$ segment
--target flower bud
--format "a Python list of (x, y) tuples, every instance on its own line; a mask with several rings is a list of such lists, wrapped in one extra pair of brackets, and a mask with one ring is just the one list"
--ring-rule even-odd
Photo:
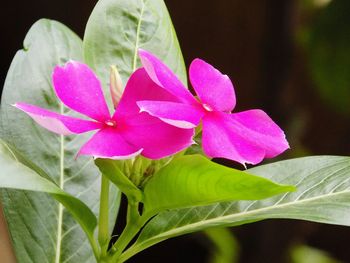
[(120, 100), (124, 89), (122, 81), (119, 73), (116, 66), (115, 65), (111, 65), (110, 70), (110, 91), (112, 100), (114, 107), (115, 108), (116, 108)]

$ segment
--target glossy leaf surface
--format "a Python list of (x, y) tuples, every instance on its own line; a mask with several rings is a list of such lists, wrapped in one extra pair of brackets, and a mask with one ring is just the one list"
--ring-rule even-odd
[(222, 201), (245, 200), (254, 200), (266, 198), (275, 195), (295, 190), (293, 186), (279, 185), (267, 179), (249, 174), (245, 172), (223, 166), (215, 163), (200, 155), (187, 155), (176, 159), (156, 173), (147, 183), (144, 190), (144, 203), (145, 213), (155, 214), (163, 210), (205, 205)]
[(123, 260), (146, 248), (169, 238), (215, 226), (233, 226), (245, 224), (265, 219), (282, 218), (298, 219), (331, 224), (350, 226), (350, 157), (316, 156), (283, 161), (261, 166), (247, 170), (250, 174), (255, 174), (280, 183), (297, 186), (297, 191), (287, 193), (264, 200), (256, 201), (223, 202), (212, 205), (175, 210), (161, 213), (150, 221), (142, 231), (136, 243), (123, 255)]

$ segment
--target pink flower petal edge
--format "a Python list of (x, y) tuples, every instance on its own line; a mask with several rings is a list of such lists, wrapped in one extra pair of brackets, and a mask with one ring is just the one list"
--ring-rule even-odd
[(258, 144), (265, 149), (266, 155), (267, 158), (271, 158), (276, 156), (290, 148), (285, 135), (283, 131), (263, 110), (256, 109), (246, 111), (230, 114), (231, 124), (236, 127), (244, 129), (244, 134), (247, 140), (249, 140)]
[(138, 101), (137, 104), (140, 108), (140, 112), (146, 112), (153, 116), (157, 117), (167, 123), (180, 128), (189, 129), (193, 128), (199, 125), (201, 117), (204, 115), (204, 111), (201, 108), (187, 104), (177, 103), (178, 102), (156, 101)]
[[(189, 72), (191, 82), (198, 96), (199, 102), (192, 95), (192, 101), (182, 94), (189, 91), (182, 85), (176, 85), (169, 83), (174, 76), (170, 69), (151, 53), (145, 51), (141, 51), (140, 56), (149, 78), (157, 85), (168, 91), (173, 95), (178, 97), (181, 101), (171, 100), (164, 102), (150, 99), (146, 101), (141, 100), (137, 103), (140, 109), (158, 118), (164, 122), (175, 126), (184, 128), (199, 124), (198, 119), (203, 121), (203, 147), (206, 154), (211, 157), (220, 157), (234, 160), (243, 164), (247, 163), (256, 164), (260, 162), (265, 158), (271, 158), (285, 151), (289, 146), (284, 134), (277, 124), (275, 124), (267, 114), (260, 110), (254, 110), (238, 113), (229, 114), (234, 109), (236, 102), (235, 92), (231, 81), (228, 76), (223, 74), (218, 70), (206, 62), (200, 59), (196, 59), (192, 62)], [(198, 109), (198, 112), (192, 116), (192, 109)], [(175, 106), (177, 110), (170, 108)]]
[(162, 62), (155, 56), (149, 52), (145, 51), (146, 50), (139, 49), (139, 56), (141, 60), (143, 66), (147, 72), (150, 78), (159, 86), (166, 90), (170, 93), (176, 96), (180, 101), (190, 103), (195, 103), (196, 101), (191, 94), (172, 71)]
[(200, 59), (194, 59), (190, 66), (189, 73), (191, 83), (195, 90), (202, 103), (217, 111), (229, 112), (233, 110), (236, 103), (236, 99), (233, 85), (231, 81), (228, 76), (223, 74), (212, 66), (204, 61)]
[(70, 108), (91, 118), (102, 122), (110, 117), (110, 115), (103, 93), (101, 84), (92, 70), (86, 65), (82, 63), (74, 61), (70, 61), (62, 67), (60, 66), (55, 67), (52, 78), (53, 78), (53, 83), (56, 94), (65, 105)]
[(252, 164), (256, 164), (260, 162), (265, 158), (271, 158), (281, 153), (289, 148), (283, 132), (262, 110), (251, 110), (249, 111), (233, 114), (228, 114), (220, 112), (215, 112), (206, 115), (203, 119), (203, 140), (202, 138), (204, 152), (211, 157), (219, 157), (234, 160), (243, 164), (247, 163)]
[(112, 128), (106, 128), (99, 131), (94, 135), (92, 137), (88, 142), (83, 145), (78, 154), (78, 155), (91, 155), (95, 158), (125, 159), (129, 159), (134, 157), (140, 154), (143, 149), (134, 146), (129, 143), (121, 136), (119, 132), (117, 132)]
[(91, 121), (62, 115), (36, 106), (23, 103), (13, 105), (30, 115), (38, 124), (55, 133), (66, 135), (74, 133), (81, 133), (93, 130), (99, 130), (80, 150), (78, 155), (91, 155), (97, 158), (126, 159), (132, 158), (141, 153), (148, 158), (157, 159), (171, 155), (182, 150), (193, 143), (192, 138), (194, 133), (193, 129), (181, 129), (165, 123), (147, 113), (140, 113), (136, 101), (141, 100), (173, 100), (178, 101), (176, 97), (153, 82), (148, 76), (145, 69), (140, 69), (133, 73), (129, 80), (113, 117), (110, 116), (99, 81), (91, 69), (82, 63), (71, 61), (62, 67), (56, 67), (53, 74), (53, 81), (56, 94), (66, 106), (95, 120)]
[(72, 117), (62, 115), (33, 105), (28, 104), (24, 103), (17, 103), (12, 105), (25, 112), (39, 124), (50, 131), (55, 133), (64, 135), (75, 134), (83, 133), (89, 131), (99, 129), (103, 126), (101, 123), (90, 121)]
[(137, 101), (149, 100), (162, 101), (179, 101), (176, 96), (173, 95), (164, 89), (158, 86), (155, 82), (151, 80), (144, 68), (140, 68), (135, 71), (130, 77), (125, 88), (114, 115), (113, 118), (120, 116), (134, 115), (139, 113), (140, 110), (137, 104)]
[(153, 117), (146, 113), (140, 113), (140, 114), (124, 119), (125, 125), (129, 128), (121, 131), (123, 137), (130, 142), (138, 146), (143, 148), (142, 155), (151, 159), (158, 159), (172, 155), (188, 147), (195, 142), (192, 139), (194, 135), (194, 129), (181, 129), (165, 123), (157, 118)]

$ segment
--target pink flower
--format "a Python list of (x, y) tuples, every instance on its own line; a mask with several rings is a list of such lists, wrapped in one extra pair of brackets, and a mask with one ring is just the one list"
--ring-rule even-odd
[(137, 70), (130, 78), (127, 84), (123, 95), (114, 114), (111, 116), (104, 97), (100, 82), (91, 69), (81, 63), (72, 61), (61, 67), (54, 68), (53, 78), (54, 90), (59, 99), (69, 108), (92, 119), (88, 120), (63, 115), (32, 105), (24, 103), (16, 103), (15, 106), (28, 114), (39, 124), (52, 132), (64, 135), (82, 133), (94, 130), (98, 130), (86, 144), (80, 150), (78, 154), (105, 158), (122, 159), (131, 158), (141, 153), (146, 157), (156, 159), (171, 155), (187, 147), (192, 144), (193, 129), (185, 130), (169, 125), (146, 113), (140, 113), (135, 101), (142, 100), (159, 100), (158, 92), (152, 91), (153, 85), (147, 92), (142, 88), (147, 88), (147, 83), (140, 83), (146, 73), (142, 70)]
[(151, 53), (140, 49), (139, 53), (143, 66), (147, 72), (149, 77), (162, 92), (166, 92), (169, 99), (137, 101), (137, 104), (142, 112), (146, 112), (168, 123), (178, 127), (190, 129), (197, 126), (202, 120), (202, 141), (205, 154), (211, 157), (220, 157), (234, 160), (243, 164), (247, 163), (256, 164), (267, 158), (274, 157), (289, 148), (283, 132), (264, 111), (256, 109), (237, 113), (231, 113), (236, 103), (234, 88), (228, 76), (221, 73), (212, 66), (200, 59), (196, 59), (192, 62), (189, 72), (191, 83), (198, 96), (198, 100), (190, 93), (170, 69)]

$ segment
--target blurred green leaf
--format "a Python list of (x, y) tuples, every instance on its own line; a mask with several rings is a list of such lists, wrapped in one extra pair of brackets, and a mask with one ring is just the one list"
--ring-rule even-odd
[(332, 2), (316, 14), (315, 19), (312, 23), (309, 29), (306, 29), (306, 46), (309, 57), (312, 77), (323, 99), (330, 105), (336, 109), (350, 114), (350, 25), (350, 18), (349, 14), (350, 6), (350, 1), (346, 0), (337, 0)]
[(233, 234), (229, 228), (221, 228), (217, 227), (215, 228), (211, 228), (204, 230), (205, 234), (213, 244), (211, 253), (211, 257), (209, 263), (238, 263), (239, 246), (238, 242)]
[(290, 252), (291, 254), (291, 263), (311, 263), (309, 262), (316, 263), (339, 263), (341, 262), (334, 259), (324, 251), (317, 249), (304, 245), (297, 245), (293, 247), (292, 248)]

